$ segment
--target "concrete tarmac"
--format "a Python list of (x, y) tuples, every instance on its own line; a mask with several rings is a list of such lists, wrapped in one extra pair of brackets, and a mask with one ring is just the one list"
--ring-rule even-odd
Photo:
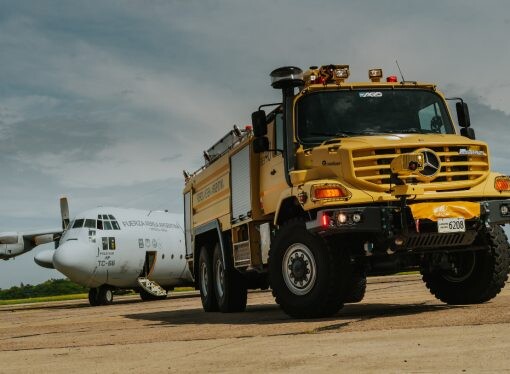
[(316, 320), (294, 320), (286, 316), (274, 302), (270, 292), (253, 292), (249, 294), (247, 312), (234, 314), (204, 313), (196, 293), (173, 296), (163, 301), (141, 302), (135, 297), (117, 298), (112, 306), (89, 307), (86, 300), (0, 307), (0, 373), (59, 373), (80, 372), (93, 373), (240, 372), (405, 372), (510, 372), (510, 285), (506, 287), (493, 301), (484, 304), (467, 306), (448, 306), (435, 299), (424, 286), (419, 276), (407, 276), (370, 278), (366, 298), (360, 303), (347, 305), (334, 317)]

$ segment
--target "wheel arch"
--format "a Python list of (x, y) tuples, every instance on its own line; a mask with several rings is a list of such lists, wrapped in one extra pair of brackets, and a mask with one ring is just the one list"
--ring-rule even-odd
[(292, 218), (305, 216), (305, 212), (299, 203), (295, 196), (289, 196), (280, 202), (277, 209), (274, 220), (274, 225), (280, 225)]

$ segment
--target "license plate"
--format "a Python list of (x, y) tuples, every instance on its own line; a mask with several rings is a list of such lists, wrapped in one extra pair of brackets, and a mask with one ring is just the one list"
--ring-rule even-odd
[(465, 224), (465, 219), (463, 218), (441, 218), (439, 219), (438, 220), (438, 232), (441, 233), (464, 232), (466, 231)]

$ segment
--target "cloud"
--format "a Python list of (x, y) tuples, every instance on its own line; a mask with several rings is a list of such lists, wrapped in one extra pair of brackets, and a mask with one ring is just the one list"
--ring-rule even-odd
[(50, 1), (3, 2), (0, 17), (0, 68), (2, 72), (0, 91), (0, 161), (2, 168), (0, 227), (16, 228), (58, 221), (58, 196), (69, 194), (73, 213), (101, 204), (153, 208), (169, 207), (172, 211), (181, 211), (182, 169), (194, 170), (202, 164), (202, 153), (236, 124), (242, 126), (250, 122), (250, 113), (262, 104), (281, 100), (281, 93), (269, 87), (269, 72), (278, 66), (293, 65), (304, 67), (332, 63), (351, 64), (352, 80), (366, 80), (368, 68), (382, 67), (386, 75), (398, 73), (395, 63), (397, 58), (407, 79), (435, 82), (450, 95), (464, 95), (470, 106), (473, 123), (479, 139), (489, 141), (494, 169), (508, 173), (508, 123), (510, 112), (510, 82), (505, 73), (510, 56), (507, 39), (510, 29), (509, 5), (502, 1), (446, 1), (410, 2), (401, 0), (389, 4), (375, 1), (345, 3), (323, 0), (314, 2), (281, 0), (253, 2), (223, 1), (99, 1), (76, 2)]
[(498, 109), (495, 109), (483, 102), (472, 91), (464, 95), (464, 98), (469, 105), (469, 109), (472, 127), (474, 128), (477, 138), (488, 143), (491, 154), (492, 169), (506, 174), (510, 176), (510, 164), (508, 161), (510, 154), (508, 146), (510, 143), (510, 114)]

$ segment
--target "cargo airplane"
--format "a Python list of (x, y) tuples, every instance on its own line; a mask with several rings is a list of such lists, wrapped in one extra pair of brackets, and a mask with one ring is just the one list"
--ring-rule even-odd
[(83, 212), (70, 221), (67, 199), (62, 197), (61, 202), (62, 229), (25, 233), (0, 233), (0, 243), (5, 246), (3, 255), (6, 259), (7, 247), (11, 248), (9, 258), (32, 249), (36, 245), (53, 241), (55, 245), (38, 253), (33, 260), (42, 267), (57, 269), (72, 281), (89, 288), (89, 301), (92, 306), (112, 304), (114, 289), (136, 289), (143, 301), (165, 299), (167, 292), (177, 286), (193, 285), (193, 279), (186, 262), (185, 255), (184, 235), (181, 216), (161, 211), (151, 211), (105, 207), (100, 207)]

